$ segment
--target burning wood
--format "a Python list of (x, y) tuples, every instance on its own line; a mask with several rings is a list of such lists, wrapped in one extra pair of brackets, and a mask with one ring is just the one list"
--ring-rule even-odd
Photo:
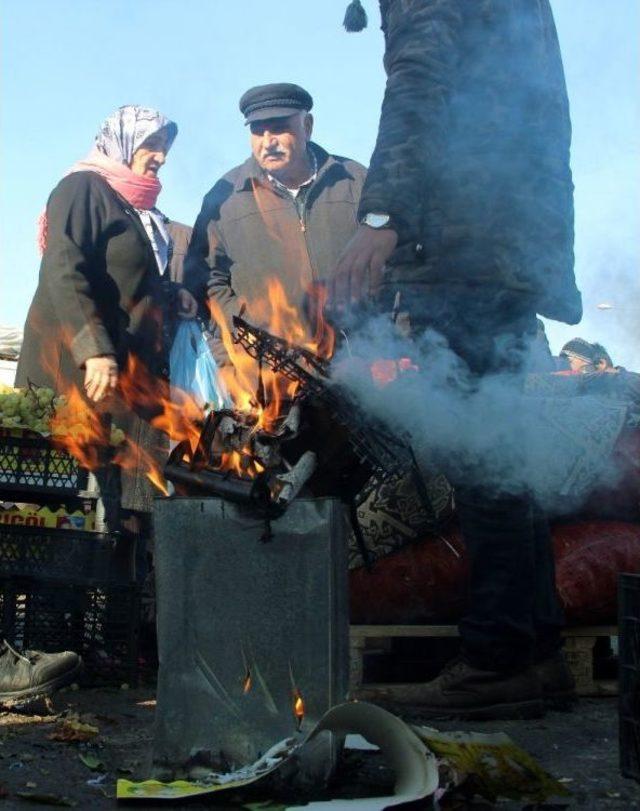
[[(431, 506), (408, 439), (394, 433), (380, 421), (365, 415), (350, 393), (330, 380), (330, 362), (311, 351), (252, 325), (239, 316), (234, 321), (233, 344), (243, 348), (259, 369), (258, 389), (248, 408), (208, 414), (195, 452), (184, 446), (175, 449), (164, 472), (186, 494), (209, 493), (238, 502), (259, 502), (274, 514), (283, 509), (306, 488), (315, 496), (335, 496), (348, 503), (352, 502), (367, 480), (374, 475), (383, 480), (411, 472), (426, 508)], [(264, 370), (271, 373), (271, 393), (287, 391), (288, 397), (277, 396), (277, 408), (273, 409), (264, 384)], [(270, 410), (271, 417), (267, 422), (263, 415)]]

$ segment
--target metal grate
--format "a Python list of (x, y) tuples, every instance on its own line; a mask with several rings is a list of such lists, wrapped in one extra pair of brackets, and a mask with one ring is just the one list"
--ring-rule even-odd
[(15, 493), (25, 493), (74, 494), (87, 488), (88, 474), (68, 452), (54, 447), (47, 438), (34, 435), (23, 435), (19, 436), (0, 432), (0, 490)]
[(131, 684), (137, 681), (139, 612), (139, 590), (135, 584), (121, 585), (104, 584), (91, 586), (27, 578), (4, 578), (0, 579), (0, 627), (2, 635), (22, 650), (34, 649), (50, 652), (69, 650), (77, 652), (83, 657), (84, 667), (83, 679), (92, 684), (102, 683), (115, 684), (125, 681)]
[(621, 771), (624, 776), (640, 781), (640, 574), (620, 574), (619, 579), (619, 730), (620, 764)]

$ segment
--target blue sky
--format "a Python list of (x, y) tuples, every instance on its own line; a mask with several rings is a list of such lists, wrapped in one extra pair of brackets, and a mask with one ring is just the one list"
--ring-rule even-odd
[[(383, 44), (376, 1), (364, 0), (371, 21), (364, 33), (347, 35), (340, 25), (348, 0), (284, 0), (269, 4), (252, 0), (12, 0), (1, 5), (2, 61), (0, 139), (0, 261), (2, 272), (0, 323), (21, 326), (35, 287), (39, 261), (35, 246), (35, 222), (52, 188), (72, 163), (87, 154), (102, 118), (123, 103), (139, 103), (157, 107), (177, 122), (181, 130), (162, 173), (161, 207), (170, 217), (192, 224), (204, 194), (217, 178), (248, 155), (247, 135), (236, 102), (247, 87), (272, 81), (295, 81), (309, 90), (315, 98), (316, 140), (329, 150), (367, 163), (374, 144), (384, 84), (382, 62)], [(639, 29), (640, 5), (636, 0), (552, 0), (564, 61), (571, 105), (574, 135), (572, 161), (576, 191), (576, 273), (585, 298), (585, 319), (579, 327), (547, 326), (554, 350), (574, 334), (604, 342), (617, 362), (640, 369), (640, 241), (637, 224), (640, 159)], [(597, 303), (613, 303), (613, 310), (597, 310)]]

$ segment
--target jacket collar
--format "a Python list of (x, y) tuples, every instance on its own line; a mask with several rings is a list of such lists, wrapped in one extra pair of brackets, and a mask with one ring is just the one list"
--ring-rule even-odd
[[(252, 189), (252, 181), (255, 181), (275, 191), (273, 186), (269, 181), (264, 171), (259, 165), (253, 155), (240, 166), (240, 170), (233, 189), (237, 192)], [(317, 162), (318, 170), (313, 186), (338, 162), (321, 147), (313, 142), (309, 142), (309, 147), (314, 152)]]

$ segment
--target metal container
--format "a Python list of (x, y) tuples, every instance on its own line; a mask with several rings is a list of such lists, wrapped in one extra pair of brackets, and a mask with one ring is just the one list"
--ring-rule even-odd
[[(345, 508), (335, 499), (300, 499), (293, 502), (283, 517), (271, 521), (271, 540), (265, 543), (264, 520), (240, 506), (217, 498), (174, 498), (157, 500), (154, 509), (159, 665), (156, 722), (153, 757), (157, 768), (176, 777), (190, 774), (193, 767), (208, 767), (217, 771), (240, 768), (252, 763), (283, 738), (302, 738), (329, 708), (345, 699), (348, 685), (348, 619)], [(305, 767), (318, 780), (327, 777), (335, 757), (335, 741), (327, 741), (323, 751), (314, 751), (314, 763)]]

